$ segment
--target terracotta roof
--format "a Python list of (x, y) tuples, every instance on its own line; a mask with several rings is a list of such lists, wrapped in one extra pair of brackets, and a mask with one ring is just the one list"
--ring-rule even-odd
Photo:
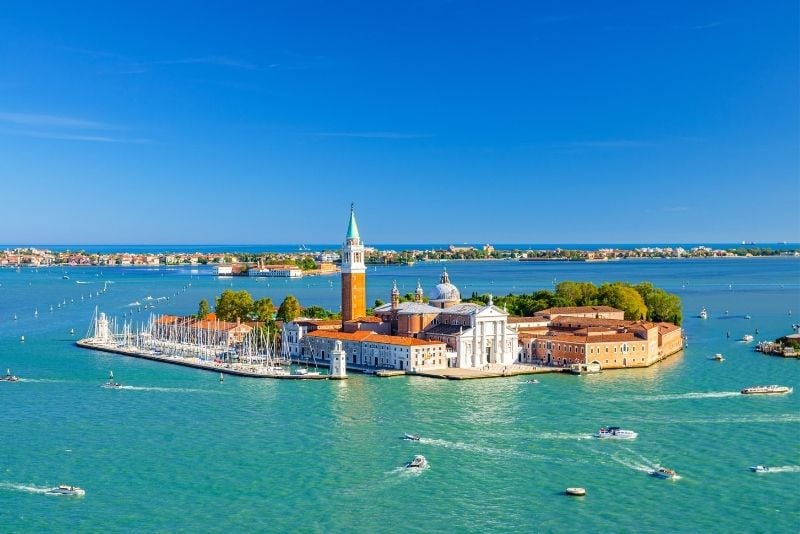
[(373, 316), (361, 316), (347, 322), (360, 323), (380, 323), (384, 321), (381, 318)]
[(555, 307), (546, 309), (535, 313), (535, 315), (575, 313), (585, 313), (608, 312), (619, 312), (624, 311), (608, 306), (575, 306), (573, 307)]
[(545, 322), (548, 320), (540, 316), (525, 317), (509, 316), (507, 320), (509, 324), (521, 323), (528, 322)]
[(322, 338), (364, 342), (370, 342), (388, 344), (402, 346), (419, 346), (444, 345), (439, 341), (431, 341), (414, 338), (377, 334), (370, 331), (358, 331), (350, 333), (338, 331), (323, 331), (317, 330), (308, 334), (309, 337), (318, 337)]

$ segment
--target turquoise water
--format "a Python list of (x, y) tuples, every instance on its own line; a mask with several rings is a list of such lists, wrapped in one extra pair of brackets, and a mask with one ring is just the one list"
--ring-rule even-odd
[[(787, 333), (800, 318), (800, 261), (792, 257), (724, 260), (634, 261), (599, 264), (533, 264), (513, 262), (453, 262), (369, 269), (369, 300), (386, 299), (394, 279), (405, 293), (420, 279), (427, 291), (444, 265), (464, 295), (474, 291), (501, 294), (547, 288), (562, 280), (649, 280), (682, 296), (689, 345), (683, 353), (653, 367), (584, 377), (545, 375), (534, 386), (519, 378), (456, 382), (409, 377), (386, 379), (353, 375), (345, 382), (262, 381), (228, 376), (221, 385), (214, 373), (82, 350), (71, 343), (87, 329), (95, 305), (112, 316), (131, 312), (128, 304), (161, 297), (156, 312), (193, 313), (200, 298), (211, 298), (230, 285), (279, 301), (290, 292), (304, 303), (338, 307), (339, 277), (281, 280), (219, 279), (186, 269), (91, 268), (0, 270), (0, 364), (26, 380), (19, 383), (0, 383), (0, 405), (6, 430), (0, 442), (0, 530), (7, 531), (413, 531), (552, 531), (608, 529), (643, 532), (754, 531), (795, 532), (800, 522), (800, 361), (763, 356), (737, 340), (746, 332), (768, 340)], [(602, 424), (617, 424), (640, 432), (635, 442), (607, 442), (590, 438)], [(736, 393), (744, 386), (775, 382), (796, 387), (792, 395), (746, 398)], [(41, 492), (58, 483), (78, 484), (88, 492), (84, 498), (49, 497)], [(658, 463), (674, 469), (683, 477), (675, 482), (653, 479), (645, 470)], [(398, 467), (416, 454), (425, 454), (431, 467), (415, 475)], [(110, 369), (127, 390), (100, 389)], [(757, 463), (783, 469), (759, 476), (746, 469)], [(567, 486), (587, 487), (586, 498), (564, 497)], [(422, 434), (421, 443), (401, 441), (404, 431)], [(694, 317), (703, 306), (711, 316), (706, 322)], [(717, 351), (726, 355), (723, 364), (709, 360)], [(108, 281), (108, 291), (90, 299)]]

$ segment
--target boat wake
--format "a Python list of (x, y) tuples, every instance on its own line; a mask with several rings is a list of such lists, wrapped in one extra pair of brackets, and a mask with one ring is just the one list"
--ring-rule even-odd
[(452, 442), (440, 439), (422, 438), (418, 442), (422, 444), (438, 446), (451, 449), (461, 450), (478, 454), (486, 454), (503, 457), (517, 457), (529, 459), (540, 459), (549, 460), (548, 457), (511, 449), (501, 449), (483, 446), (478, 444), (465, 443), (461, 442)]
[(137, 301), (130, 303), (126, 306), (130, 307), (141, 306), (141, 303)]
[(403, 466), (399, 466), (386, 473), (388, 475), (400, 477), (414, 477), (419, 476), (426, 470), (430, 469), (430, 465), (426, 465), (425, 467), (417, 468), (407, 468)]
[(153, 391), (157, 392), (180, 393), (208, 393), (209, 391), (199, 389), (187, 388), (179, 388), (157, 387), (133, 386), (124, 385), (115, 389), (135, 391)]
[(722, 392), (693, 392), (673, 394), (638, 395), (613, 399), (615, 401), (656, 401), (679, 400), (706, 399), (736, 397), (741, 397), (741, 392), (737, 391), (726, 391)]
[(93, 282), (83, 281), (76, 281), (76, 284), (90, 284)]
[(774, 467), (770, 466), (768, 472), (760, 474), (781, 473), (800, 473), (800, 466), (793, 466), (780, 466)]
[(50, 486), (45, 488), (31, 485), (22, 484), (6, 482), (0, 482), (0, 488), (15, 491), (17, 491), (35, 494), (44, 494), (51, 490)]
[(595, 434), (584, 433), (575, 433), (553, 432), (543, 432), (531, 435), (535, 439), (569, 440), (587, 440), (596, 438)]

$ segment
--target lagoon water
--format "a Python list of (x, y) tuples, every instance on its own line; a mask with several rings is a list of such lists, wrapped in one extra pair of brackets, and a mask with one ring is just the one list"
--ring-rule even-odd
[[(403, 292), (412, 292), (419, 278), (426, 290), (435, 284), (443, 266), (463, 294), (527, 292), (567, 280), (651, 282), (682, 296), (688, 345), (684, 352), (648, 369), (609, 372), (587, 377), (545, 375), (533, 386), (522, 377), (461, 382), (409, 377), (386, 379), (353, 375), (345, 382), (293, 382), (227, 377), (222, 384), (214, 373), (79, 349), (72, 344), (87, 331), (95, 305), (111, 316), (130, 313), (143, 322), (147, 313), (129, 304), (152, 297), (157, 313), (193, 313), (200, 298), (211, 299), (225, 288), (244, 289), (277, 302), (291, 292), (303, 303), (339, 309), (339, 276), (295, 280), (216, 278), (209, 271), (184, 268), (80, 267), (0, 270), (0, 365), (25, 379), (18, 383), (0, 383), (0, 407), (4, 429), (0, 444), (0, 531), (417, 531), (554, 531), (607, 529), (642, 532), (756, 531), (797, 532), (800, 519), (800, 361), (760, 355), (738, 339), (749, 332), (758, 340), (786, 335), (800, 319), (800, 259), (778, 258), (619, 261), (606, 263), (468, 262), (418, 263), (412, 267), (369, 267), (368, 301), (387, 300), (393, 279)], [(640, 432), (633, 442), (608, 442), (591, 438), (599, 426), (611, 424)], [(749, 397), (738, 394), (742, 387), (767, 383), (794, 386), (793, 395)], [(49, 497), (42, 492), (59, 483), (79, 485), (88, 491), (84, 498)], [(415, 475), (398, 467), (418, 453), (427, 456), (431, 467)], [(680, 480), (663, 482), (646, 474), (657, 463), (677, 470)], [(567, 486), (584, 486), (589, 494), (582, 499), (562, 495)], [(126, 389), (101, 389), (110, 369)], [(766, 474), (753, 474), (746, 468), (757, 463), (781, 468)], [(424, 437), (416, 443), (400, 440), (405, 431)], [(717, 351), (726, 355), (723, 364), (709, 360)], [(710, 314), (705, 322), (695, 316), (704, 306)]]

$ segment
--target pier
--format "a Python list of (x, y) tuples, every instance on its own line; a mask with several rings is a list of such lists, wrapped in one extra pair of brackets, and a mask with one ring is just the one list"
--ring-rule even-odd
[(197, 358), (191, 358), (158, 354), (151, 351), (130, 347), (120, 346), (113, 344), (99, 343), (93, 342), (90, 337), (76, 342), (77, 347), (143, 359), (205, 370), (218, 373), (255, 378), (264, 378), (298, 380), (326, 380), (330, 377), (326, 374), (292, 374), (285, 371), (280, 373), (259, 370), (259, 366), (237, 363), (218, 363)]

